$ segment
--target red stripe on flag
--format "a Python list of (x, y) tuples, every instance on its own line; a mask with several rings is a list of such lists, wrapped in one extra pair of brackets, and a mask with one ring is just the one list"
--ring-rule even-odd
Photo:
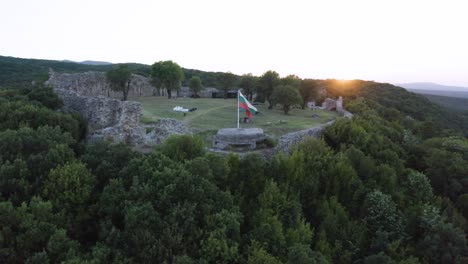
[(243, 102), (239, 102), (239, 107), (243, 109), (245, 109), (247, 117), (250, 118), (252, 118), (252, 115), (250, 109), (247, 104)]

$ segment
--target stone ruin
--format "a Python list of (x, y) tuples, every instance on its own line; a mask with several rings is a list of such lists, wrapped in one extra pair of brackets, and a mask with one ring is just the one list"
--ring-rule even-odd
[[(83, 116), (88, 122), (88, 135), (86, 141), (91, 142), (104, 139), (109, 139), (115, 142), (123, 142), (141, 149), (149, 148), (160, 143), (169, 136), (173, 134), (190, 134), (194, 132), (182, 122), (172, 119), (162, 119), (150, 124), (141, 124), (140, 119), (142, 115), (142, 107), (139, 102), (123, 101), (109, 98), (121, 98), (121, 93), (112, 91), (106, 80), (105, 73), (97, 72), (91, 72), (70, 74), (64, 73), (56, 73), (51, 70), (49, 79), (46, 84), (51, 85), (64, 102), (63, 112), (76, 112)], [(232, 128), (219, 130), (213, 141), (213, 149), (218, 151), (231, 150), (249, 151), (257, 149), (257, 144), (264, 142), (266, 137), (261, 128), (250, 128), (240, 129)], [(312, 128), (287, 134), (279, 138), (277, 146), (272, 149), (265, 149), (261, 150), (263, 156), (268, 156), (273, 153), (288, 152), (293, 146), (308, 136), (315, 137), (320, 137), (326, 127), (333, 123), (329, 122)], [(149, 79), (138, 75), (133, 75), (129, 96), (154, 96), (155, 88), (149, 83)], [(340, 96), (337, 101), (327, 97), (320, 108), (331, 111), (335, 110), (349, 118), (353, 115), (343, 108), (343, 100)]]
[(257, 144), (264, 142), (266, 137), (262, 129), (258, 128), (226, 128), (224, 129), (220, 129), (215, 136), (213, 142), (213, 148), (217, 150), (236, 150), (241, 151), (254, 150), (257, 148)]
[(328, 122), (323, 124), (322, 124), (306, 129), (289, 133), (284, 135), (278, 139), (278, 142), (273, 151), (276, 154), (280, 152), (290, 153), (294, 146), (303, 141), (306, 137), (319, 138), (321, 137), (327, 127), (333, 125), (336, 120), (332, 120)]
[[(107, 81), (105, 72), (90, 71), (82, 73), (56, 73), (53, 69), (49, 69), (49, 78), (45, 84), (50, 85), (57, 89), (71, 90), (81, 95), (90, 96), (104, 96), (112, 98), (121, 99), (122, 97), (122, 92), (113, 91)], [(132, 74), (132, 78), (128, 96), (152, 96), (159, 95), (164, 96), (166, 95), (166, 91), (162, 88), (158, 95), (158, 90), (152, 85), (149, 78), (136, 74)], [(212, 98), (214, 94), (220, 94), (221, 90), (211, 87), (206, 87), (199, 92), (199, 96), (205, 98)], [(189, 87), (181, 87), (180, 91), (177, 92), (177, 97), (191, 97), (193, 93), (190, 91)]]
[[(92, 71), (81, 73), (58, 73), (49, 68), (49, 78), (45, 84), (53, 86), (55, 89), (59, 89), (73, 91), (81, 95), (88, 96), (103, 96), (121, 99), (122, 97), (122, 92), (113, 91), (107, 81), (105, 72), (98, 72)], [(135, 74), (132, 75), (129, 92), (128, 96), (153, 96), (156, 92), (156, 88), (151, 84), (149, 79), (143, 76)]]
[[(129, 144), (140, 149), (149, 148), (160, 143), (165, 139), (172, 134), (191, 134), (192, 132), (186, 125), (179, 121), (172, 119), (162, 119), (150, 124), (142, 125), (140, 121), (142, 114), (142, 106), (139, 102), (127, 101), (121, 101), (113, 98), (122, 98), (122, 92), (113, 91), (108, 83), (104, 72), (66, 73), (57, 73), (49, 68), (49, 80), (44, 84), (51, 85), (64, 102), (63, 111), (78, 113), (87, 121), (88, 127), (87, 142), (93, 142), (99, 140), (110, 140)], [(148, 78), (136, 74), (132, 74), (132, 80), (130, 85), (129, 96), (153, 96), (157, 90), (151, 84)]]
[(338, 112), (342, 112), (343, 110), (343, 100), (341, 96), (337, 99), (339, 100), (334, 100), (330, 98), (326, 98), (322, 104), (322, 108), (326, 110), (330, 111), (334, 110)]
[(160, 143), (172, 134), (191, 134), (192, 132), (187, 126), (178, 120), (170, 119), (162, 119), (150, 124), (143, 125), (139, 122), (142, 115), (142, 106), (140, 102), (126, 101), (122, 101), (101, 96), (93, 97), (81, 95), (74, 91), (63, 89), (54, 89), (57, 94), (61, 97), (64, 103), (63, 111), (78, 113), (88, 122), (88, 134), (86, 140), (88, 142), (93, 142), (99, 140), (109, 140), (116, 142), (129, 144), (139, 149), (144, 150)]
[(329, 99), (331, 98), (326, 98), (322, 104), (322, 109), (332, 111), (336, 111), (341, 114), (345, 117), (347, 118), (351, 118), (353, 116), (352, 113), (344, 109), (343, 104), (343, 100), (341, 95), (337, 100)]

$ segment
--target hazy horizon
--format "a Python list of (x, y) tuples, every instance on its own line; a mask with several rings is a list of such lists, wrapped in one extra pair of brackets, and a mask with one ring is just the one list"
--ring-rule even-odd
[(50, 0), (42, 1), (20, 0), (1, 4), (4, 13), (0, 18), (1, 34), (0, 55), (24, 58), (83, 61), (88, 60), (118, 63), (131, 62), (149, 64), (162, 60), (173, 60), (183, 67), (208, 71), (230, 71), (236, 74), (252, 73), (258, 75), (268, 70), (275, 70), (282, 75), (295, 74), (303, 78), (360, 79), (394, 83), (429, 82), (452, 86), (468, 86), (468, 36), (464, 33), (468, 18), (464, 14), (464, 1), (332, 1), (323, 2), (291, 1), (284, 3), (277, 1), (163, 1), (57, 1)]

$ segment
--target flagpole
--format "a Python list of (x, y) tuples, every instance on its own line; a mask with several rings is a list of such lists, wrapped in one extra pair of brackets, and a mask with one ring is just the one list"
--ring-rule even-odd
[(237, 110), (237, 126), (238, 130), (240, 128), (239, 119), (239, 91), (238, 89), (237, 97), (238, 101), (237, 102), (238, 109)]

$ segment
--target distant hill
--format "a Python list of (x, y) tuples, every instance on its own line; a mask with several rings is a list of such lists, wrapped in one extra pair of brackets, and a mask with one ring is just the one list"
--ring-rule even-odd
[(42, 82), (48, 79), (48, 73), (50, 68), (57, 72), (63, 73), (68, 72), (73, 73), (91, 71), (106, 71), (111, 69), (111, 65), (87, 65), (74, 62), (69, 62), (50, 60), (26, 59), (12, 57), (0, 56), (0, 88), (19, 88), (31, 85), (31, 81)]
[(427, 90), (446, 91), (461, 91), (468, 92), (468, 87), (454, 86), (449, 86), (426, 82), (419, 82), (415, 83), (410, 83), (394, 84), (396, 85), (407, 89), (416, 90), (424, 90), (429, 91)]
[[(98, 71), (105, 72), (112, 68), (112, 64), (108, 62), (93, 61), (75, 62), (67, 60), (62, 61), (33, 59), (27, 59), (3, 56), (0, 56), (0, 88), (19, 88), (29, 86), (33, 81), (40, 82), (46, 81), (48, 78), (49, 67), (55, 71), (61, 73), (75, 73), (91, 71)], [(208, 87), (217, 87), (219, 78), (222, 72), (210, 72), (191, 69), (184, 69), (185, 79), (182, 85), (187, 86), (189, 81), (192, 76), (199, 76), (202, 80), (203, 86)], [(134, 63), (127, 63), (131, 72), (147, 77), (150, 75), (150, 65)], [(238, 80), (241, 77), (237, 76)]]
[(99, 61), (86, 60), (86, 61), (79, 62), (80, 64), (91, 65), (109, 65), (113, 64), (111, 62)]
[(112, 63), (111, 62), (99, 61), (87, 60), (80, 62), (69, 60), (62, 60), (62, 62), (74, 63), (88, 65), (112, 65)]
[[(444, 96), (429, 94), (420, 94), (427, 98), (431, 101), (437, 104), (452, 110), (465, 112), (468, 111), (468, 97), (465, 98), (460, 98), (454, 97)], [(468, 92), (467, 95), (468, 96)]]
[(459, 91), (439, 90), (431, 90), (413, 89), (406, 89), (412, 92), (424, 95), (432, 95), (448, 97), (459, 98), (468, 98), (468, 91)]

